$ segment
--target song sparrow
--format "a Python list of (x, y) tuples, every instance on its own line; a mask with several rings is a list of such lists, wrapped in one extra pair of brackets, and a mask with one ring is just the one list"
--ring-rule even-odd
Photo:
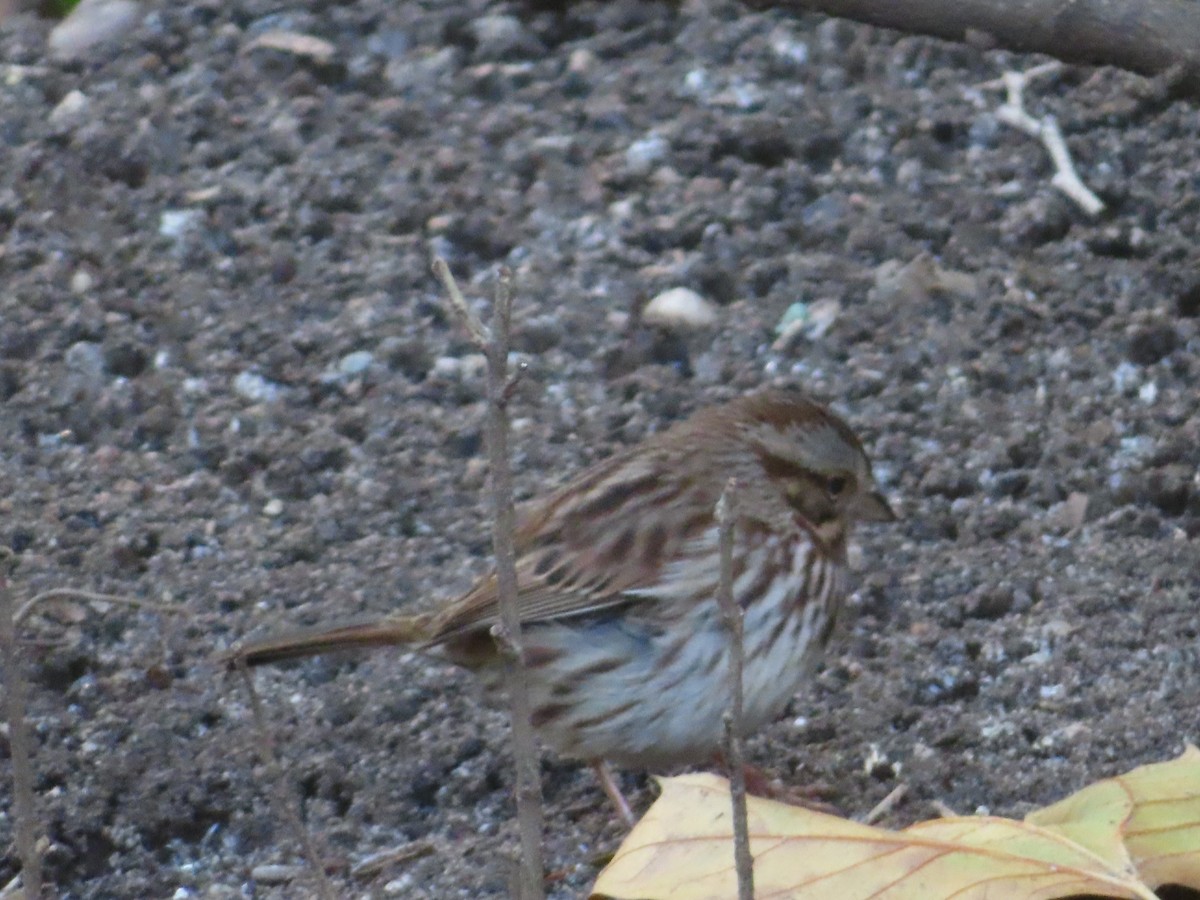
[[(649, 768), (709, 758), (720, 747), (729, 699), (729, 640), (716, 596), (719, 573), (718, 531), (713, 510), (729, 478), (737, 478), (732, 594), (744, 611), (744, 732), (754, 731), (781, 713), (827, 642), (844, 599), (847, 535), (855, 521), (891, 521), (895, 516), (875, 486), (869, 461), (851, 428), (830, 411), (798, 393), (778, 390), (757, 393), (699, 413), (630, 449), (598, 463), (523, 512), (516, 537), (520, 619), (535, 729), (557, 753), (594, 762)], [(351, 647), (410, 644), (442, 651), (449, 659), (481, 674), (489, 688), (500, 687), (502, 666), (490, 629), (500, 619), (493, 575), (436, 614), (401, 616), (264, 640), (234, 650), (228, 659), (252, 665)], [(611, 797), (615, 789), (601, 764), (597, 769)]]

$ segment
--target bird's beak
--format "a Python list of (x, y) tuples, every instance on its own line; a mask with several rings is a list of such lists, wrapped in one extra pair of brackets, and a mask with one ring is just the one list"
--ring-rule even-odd
[(855, 499), (851, 511), (855, 520), (867, 522), (879, 522), (883, 523), (896, 521), (898, 517), (880, 491), (872, 491), (860, 493)]

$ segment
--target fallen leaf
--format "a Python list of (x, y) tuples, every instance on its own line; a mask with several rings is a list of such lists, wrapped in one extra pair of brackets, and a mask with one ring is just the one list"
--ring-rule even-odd
[(1122, 775), (1093, 784), (1051, 806), (1031, 813), (1025, 821), (1056, 830), (1083, 845), (1098, 849), (1118, 841), (1143, 882), (1152, 888), (1169, 883), (1200, 890), (1200, 750), (1190, 744), (1176, 760), (1142, 766)]
[[(1154, 895), (1134, 877), (1126, 855), (1087, 848), (1052, 830), (1031, 823), (993, 817), (962, 817), (921, 823), (903, 831), (891, 831), (763, 799), (749, 797), (748, 810), (756, 895), (775, 898), (871, 898), (875, 900), (935, 900), (939, 898), (1003, 900), (1063, 897), (1080, 894), (1150, 900)], [(715, 775), (701, 774), (662, 780), (663, 794), (631, 833), (596, 882), (593, 897), (695, 900), (736, 896), (728, 783)]]

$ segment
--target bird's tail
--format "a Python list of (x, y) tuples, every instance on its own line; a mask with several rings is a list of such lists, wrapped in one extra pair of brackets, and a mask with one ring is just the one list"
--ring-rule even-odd
[(432, 617), (427, 615), (392, 616), (359, 623), (295, 631), (236, 646), (221, 657), (226, 669), (237, 669), (244, 665), (250, 667), (345, 650), (427, 643), (432, 636)]

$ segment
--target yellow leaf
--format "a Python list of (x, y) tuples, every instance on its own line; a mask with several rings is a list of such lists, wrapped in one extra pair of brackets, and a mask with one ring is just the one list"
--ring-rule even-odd
[(1098, 852), (1102, 843), (1120, 842), (1132, 866), (1146, 885), (1153, 887), (1172, 883), (1200, 890), (1200, 750), (1190, 745), (1179, 758), (1168, 762), (1142, 766), (1120, 776), (1093, 784), (1052, 806), (1030, 814), (1026, 821), (1055, 830)]
[[(1083, 894), (1123, 898), (1153, 898), (1153, 894), (1131, 876), (1127, 861), (1074, 843), (1064, 835), (1027, 823), (988, 817), (936, 820), (898, 833), (758, 798), (749, 798), (748, 813), (757, 897), (867, 899), (878, 900), (934, 900), (953, 897), (957, 900), (1025, 900)], [(594, 887), (594, 897), (696, 900), (737, 896), (728, 783), (717, 776), (701, 774), (662, 780), (663, 794), (629, 835)]]

